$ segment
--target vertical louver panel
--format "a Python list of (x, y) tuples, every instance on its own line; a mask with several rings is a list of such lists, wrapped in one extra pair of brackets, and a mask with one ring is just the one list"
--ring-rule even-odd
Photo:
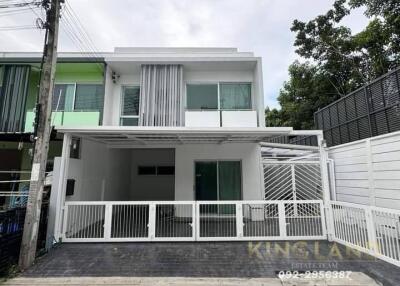
[(25, 107), (28, 89), (28, 82), (30, 70), (29, 66), (8, 66), (4, 66), (3, 81), (0, 96), (0, 131), (5, 132), (22, 132), (23, 130), (25, 114)]
[(140, 107), (140, 114), (139, 125), (144, 126), (183, 126), (183, 110), (182, 106), (183, 86), (183, 73), (181, 65), (142, 65), (141, 74)]

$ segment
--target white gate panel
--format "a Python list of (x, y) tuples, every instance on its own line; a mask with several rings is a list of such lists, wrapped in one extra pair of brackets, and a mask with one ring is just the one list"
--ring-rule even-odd
[(73, 203), (66, 203), (64, 215), (63, 236), (63, 241), (77, 242), (84, 241), (92, 242), (103, 241), (105, 236), (104, 229), (106, 214), (106, 207), (105, 203), (89, 202), (75, 202)]
[(321, 170), (319, 161), (290, 161), (270, 162), (266, 161), (263, 163), (264, 173), (265, 200), (318, 200), (323, 199)]
[(206, 201), (204, 202), (197, 202), (197, 223), (198, 229), (197, 236), (197, 240), (209, 241), (228, 240), (232, 240), (238, 237), (237, 216), (236, 202), (228, 202), (214, 201), (212, 202)]
[[(111, 216), (110, 220), (111, 224), (109, 235), (105, 237), (106, 240), (119, 241), (147, 241), (150, 237), (150, 219), (149, 221), (151, 204), (147, 202), (111, 202), (106, 204), (111, 208)], [(105, 224), (106, 231), (108, 228)]]
[(155, 224), (154, 235), (153, 240), (172, 241), (191, 241), (195, 239), (195, 227), (194, 223), (195, 213), (195, 204), (192, 202), (165, 202), (161, 203), (155, 203)]
[(269, 240), (326, 239), (323, 204), (321, 200), (310, 200), (308, 201), (222, 201), (142, 202), (69, 202), (65, 203), (63, 238), (64, 242), (155, 241), (210, 241)]

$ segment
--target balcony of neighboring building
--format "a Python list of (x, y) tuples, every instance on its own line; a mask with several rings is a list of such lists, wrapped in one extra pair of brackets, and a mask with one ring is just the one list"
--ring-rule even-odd
[[(72, 62), (66, 63), (58, 63), (57, 66), (53, 91), (52, 104), (52, 117), (51, 122), (53, 126), (97, 126), (101, 125), (103, 113), (104, 99), (104, 64), (98, 63)], [(0, 65), (0, 114), (1, 122), (0, 131), (10, 133), (30, 133), (34, 131), (35, 111), (39, 92), (40, 70), (40, 63), (18, 64), (8, 64)]]

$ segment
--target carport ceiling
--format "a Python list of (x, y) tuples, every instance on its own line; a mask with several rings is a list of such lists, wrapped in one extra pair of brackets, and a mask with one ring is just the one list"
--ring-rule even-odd
[(190, 144), (208, 143), (212, 144), (235, 143), (256, 143), (266, 141), (268, 138), (290, 134), (294, 129), (286, 127), (280, 128), (228, 128), (224, 127), (216, 128), (199, 128), (177, 127), (112, 127), (102, 126), (94, 128), (78, 128), (58, 127), (57, 131), (61, 133), (69, 133), (74, 136), (81, 137), (91, 140), (97, 141), (108, 145), (112, 147), (117, 147), (137, 145), (141, 146), (146, 145), (167, 145)]

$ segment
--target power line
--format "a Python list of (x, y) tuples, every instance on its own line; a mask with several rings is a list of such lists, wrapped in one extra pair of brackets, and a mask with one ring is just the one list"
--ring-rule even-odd
[(33, 8), (31, 4), (28, 4), (28, 2), (27, 2), (24, 0), (23, 0), (25, 4), (26, 3), (27, 3), (29, 8), (40, 20), (41, 18), (41, 17)]
[(18, 2), (20, 3), (12, 3), (0, 5), (0, 9), (16, 8), (25, 7), (31, 5), (41, 5), (42, 2), (26, 2), (22, 3)]
[(61, 21), (62, 25), (61, 26), (71, 40), (77, 47), (83, 55), (86, 55), (87, 60), (96, 62), (99, 68), (101, 69), (104, 67), (98, 63), (97, 59), (103, 57), (97, 50), (87, 31), (86, 30), (79, 19), (79, 18), (73, 10), (71, 6), (67, 2), (62, 12), (62, 16)]
[(34, 29), (38, 29), (38, 27), (30, 25), (25, 25), (21, 26), (5, 26), (1, 27), (0, 25), (0, 31), (18, 30)]
[(26, 8), (12, 9), (4, 11), (0, 11), (0, 17), (3, 16), (13, 15), (26, 13), (30, 11), (35, 9), (36, 8), (31, 7), (30, 8)]

